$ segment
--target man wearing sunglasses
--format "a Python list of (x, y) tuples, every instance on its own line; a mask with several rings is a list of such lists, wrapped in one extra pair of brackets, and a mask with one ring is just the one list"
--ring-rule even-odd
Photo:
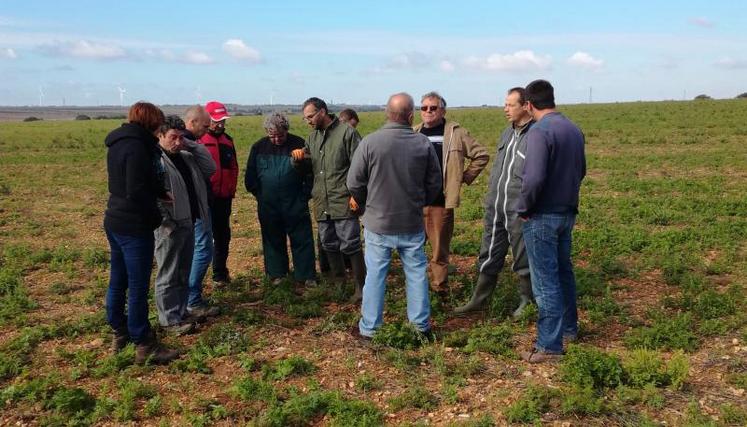
[(322, 248), (326, 252), (332, 276), (338, 278), (344, 277), (345, 269), (343, 254), (350, 258), (356, 289), (350, 303), (360, 303), (366, 273), (361, 243), (358, 216), (363, 212), (351, 196), (346, 184), (346, 179), (353, 155), (361, 139), (360, 135), (353, 127), (341, 122), (334, 114), (329, 114), (327, 104), (319, 98), (313, 97), (304, 102), (302, 112), (303, 118), (312, 129), (306, 140), (305, 148), (291, 152), (295, 165), (311, 167), (314, 178), (312, 193), (312, 204), (318, 227)]
[[(448, 266), (451, 240), (454, 227), (454, 209), (459, 206), (461, 183), (471, 184), (486, 166), (489, 160), (489, 155), (486, 149), (473, 138), (466, 129), (460, 126), (457, 122), (446, 120), (446, 100), (436, 92), (429, 92), (421, 97), (421, 123), (413, 129), (427, 136), (436, 151), (441, 169), (443, 187), (440, 196), (423, 210), (426, 236), (432, 247), (432, 257), (430, 261), (431, 273), (431, 287), (443, 300), (448, 294)], [(465, 160), (470, 161), (465, 168)]]

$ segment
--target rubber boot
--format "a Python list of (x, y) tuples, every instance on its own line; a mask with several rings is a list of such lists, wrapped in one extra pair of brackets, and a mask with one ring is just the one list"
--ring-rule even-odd
[(476, 312), (484, 311), (489, 308), (491, 297), (497, 284), (497, 275), (491, 275), (483, 273), (480, 273), (477, 283), (470, 301), (464, 305), (454, 309), (454, 315), (465, 315)]
[(330, 277), (334, 280), (341, 281), (344, 279), (345, 273), (344, 261), (343, 256), (341, 252), (336, 252), (326, 251), (328, 263), (329, 263), (330, 271), (329, 269)]
[(362, 293), (365, 282), (366, 274), (366, 268), (364, 258), (362, 250), (348, 256), (351, 262), (351, 269), (355, 285), (355, 294), (350, 298), (349, 303), (354, 304), (360, 303), (362, 300)]
[(135, 363), (142, 365), (147, 362), (154, 364), (165, 364), (177, 358), (179, 354), (176, 350), (167, 348), (161, 345), (156, 338), (155, 334), (152, 332), (148, 339), (144, 342), (136, 345)]
[(520, 301), (519, 305), (512, 315), (514, 319), (520, 318), (524, 311), (527, 306), (532, 303), (533, 295), (532, 290), (531, 281), (529, 276), (519, 276), (519, 291)]

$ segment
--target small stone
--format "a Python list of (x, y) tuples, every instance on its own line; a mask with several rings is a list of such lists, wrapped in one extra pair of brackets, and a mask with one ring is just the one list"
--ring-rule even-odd
[(470, 415), (466, 413), (461, 413), (457, 415), (459, 416), (457, 417), (462, 418), (470, 418)]

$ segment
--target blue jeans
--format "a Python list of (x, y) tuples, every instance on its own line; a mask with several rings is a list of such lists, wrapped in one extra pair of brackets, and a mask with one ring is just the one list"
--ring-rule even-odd
[(386, 289), (386, 278), (391, 260), (392, 250), (396, 249), (402, 262), (406, 279), (407, 314), (410, 322), (420, 331), (427, 333), (430, 329), (430, 315), (429, 286), (426, 272), (427, 261), (424, 249), (425, 239), (425, 233), (387, 235), (375, 233), (365, 229), (364, 236), (366, 244), (365, 251), (365, 260), (367, 271), (364, 287), (359, 328), (361, 335), (370, 337), (383, 324), (383, 315), (384, 297)]
[[(151, 274), (154, 249), (154, 238), (153, 234), (145, 236), (129, 236), (119, 234), (106, 230), (111, 252), (110, 267), (110, 280), (106, 298), (106, 308), (108, 322), (113, 329), (119, 333), (128, 333), (131, 340), (137, 344), (145, 342), (149, 338), (151, 331), (148, 316), (148, 300), (149, 282)], [(127, 315), (125, 315), (125, 304), (127, 304)]]
[(201, 219), (197, 219), (194, 226), (194, 249), (189, 280), (188, 307), (195, 307), (203, 304), (202, 293), (203, 281), (213, 257), (213, 240), (211, 223), (210, 219), (204, 221)]
[(578, 322), (576, 300), (576, 284), (571, 259), (571, 236), (576, 216), (572, 213), (567, 214), (536, 214), (523, 224), (523, 234), (529, 261), (530, 275), (532, 279), (532, 289), (538, 306), (537, 337), (535, 346), (537, 350), (550, 353), (563, 353), (563, 336), (576, 336), (578, 332)]

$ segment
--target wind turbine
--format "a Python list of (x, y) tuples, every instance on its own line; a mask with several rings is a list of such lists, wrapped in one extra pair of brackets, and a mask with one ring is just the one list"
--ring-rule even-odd
[(201, 103), (202, 97), (201, 86), (197, 86), (194, 92), (194, 97), (195, 95), (198, 104)]
[(124, 105), (124, 94), (126, 93), (126, 89), (121, 87), (118, 87), (120, 100), (120, 106), (123, 107)]
[(39, 105), (40, 107), (43, 106), (43, 105), (45, 94), (43, 90), (43, 86), (42, 88), (41, 84), (38, 88), (39, 92)]

